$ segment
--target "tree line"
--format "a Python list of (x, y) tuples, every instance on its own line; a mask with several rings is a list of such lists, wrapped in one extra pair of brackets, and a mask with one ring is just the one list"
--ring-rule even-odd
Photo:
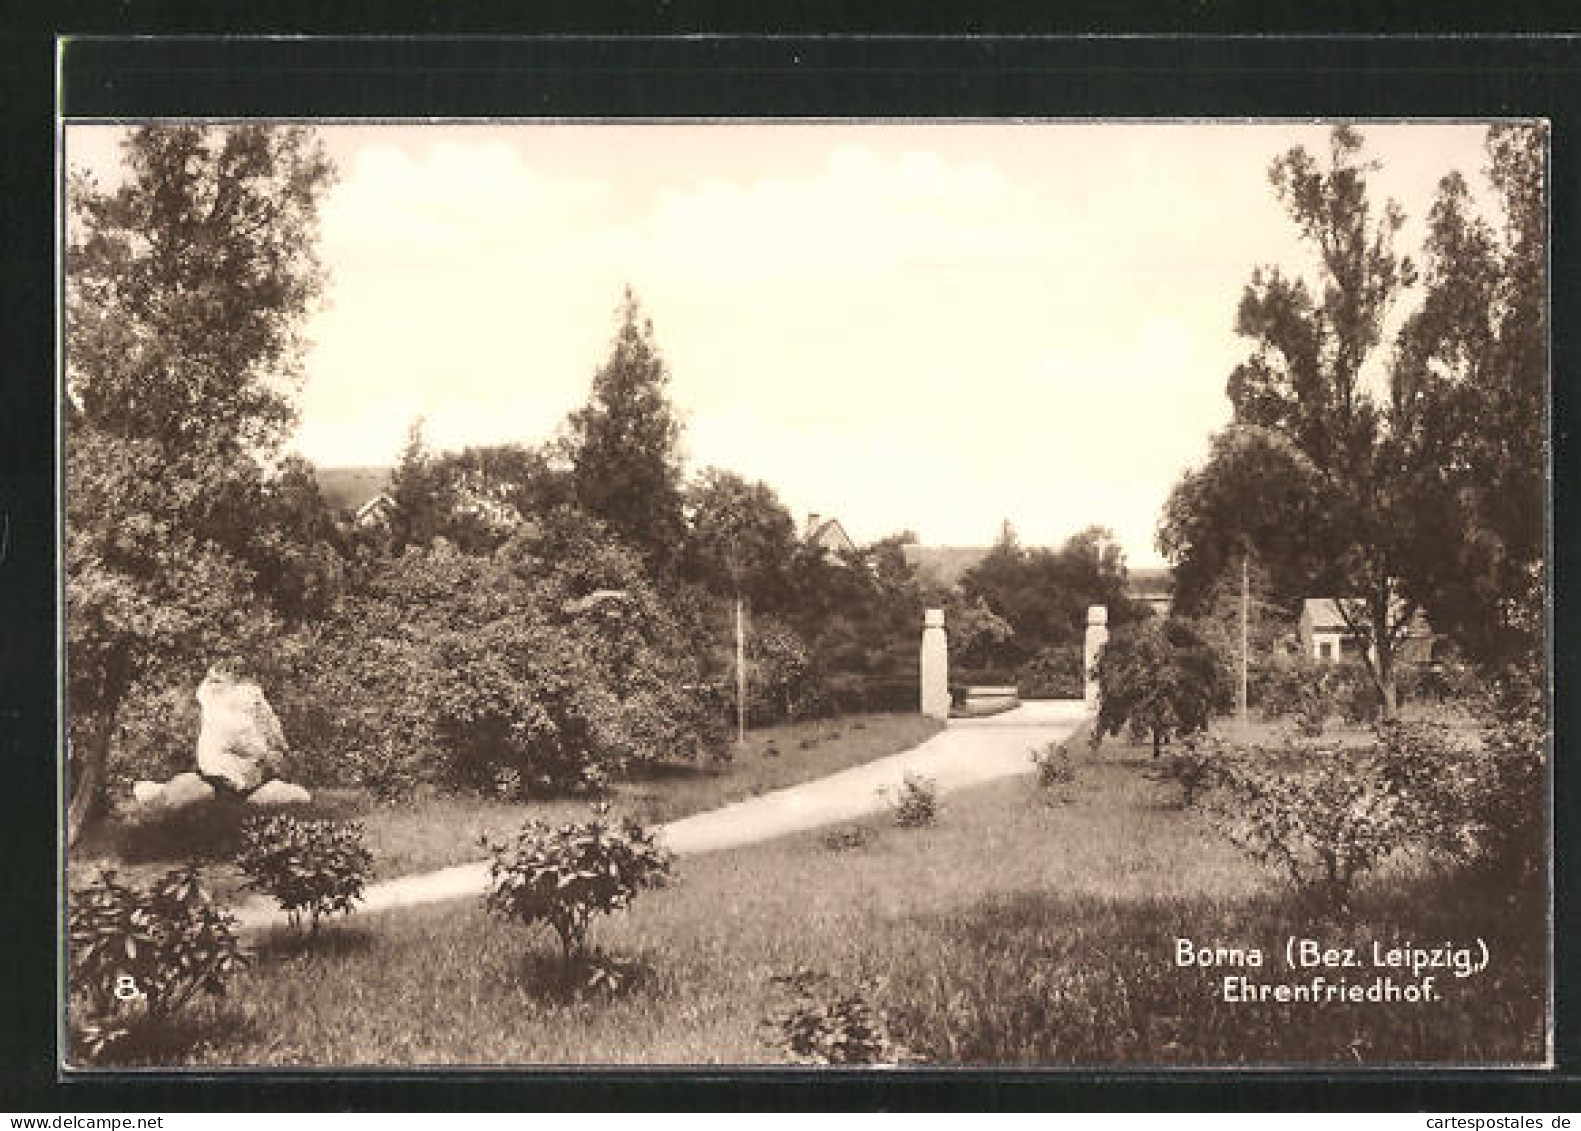
[[(1078, 539), (1059, 556), (1000, 546), (955, 596), (918, 578), (903, 549), (915, 536), (901, 531), (841, 557), (807, 541), (771, 487), (722, 468), (688, 469), (666, 364), (638, 300), (628, 288), (587, 399), (551, 438), (433, 453), (415, 422), (388, 487), (395, 504), (387, 528), (361, 528), (327, 506), (311, 463), (286, 451), (306, 375), (304, 330), (328, 283), (318, 251), (319, 210), (337, 175), (320, 141), (308, 127), (163, 125), (130, 130), (123, 144), (124, 176), (108, 188), (81, 171), (69, 176), (65, 283), (64, 499), (70, 814), (72, 836), (123, 779), (185, 770), (197, 724), (190, 688), (213, 659), (231, 658), (263, 679), (295, 745), (293, 773), (305, 781), (349, 781), (395, 795), (426, 779), (518, 794), (594, 788), (632, 764), (719, 752), (733, 682), (732, 611), (745, 610), (749, 712), (754, 721), (816, 711), (914, 706), (917, 632), (925, 604), (957, 603), (962, 643), (986, 624), (987, 655), (1016, 660), (1073, 631), (1072, 609), (1113, 588), (1124, 564)], [(1026, 583), (1042, 587), (1057, 610), (1021, 596)]]
[[(1235, 328), (1250, 350), (1227, 380), (1234, 421), (1212, 438), (1207, 458), (1177, 483), (1161, 517), (1157, 543), (1175, 567), (1177, 612), (1199, 616), (1246, 559), (1267, 579), (1267, 594), (1289, 608), (1305, 597), (1334, 597), (1386, 714), (1396, 710), (1400, 647), (1417, 611), (1488, 674), (1540, 663), (1544, 648), (1547, 384), (1545, 130), (1536, 124), (1507, 123), (1490, 127), (1484, 148), (1496, 212), (1482, 216), (1465, 176), (1451, 171), (1439, 181), (1418, 259), (1396, 248), (1406, 214), (1395, 201), (1376, 201), (1369, 180), (1380, 167), (1353, 126), (1334, 128), (1324, 154), (1296, 146), (1271, 162), (1269, 182), (1314, 260), (1310, 278), (1273, 265), (1256, 268), (1236, 308)], [(1416, 305), (1399, 318), (1399, 307), (1414, 294)]]

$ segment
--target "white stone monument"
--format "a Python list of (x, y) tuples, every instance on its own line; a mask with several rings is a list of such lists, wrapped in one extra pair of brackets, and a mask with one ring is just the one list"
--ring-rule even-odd
[(1088, 609), (1084, 651), (1084, 703), (1088, 712), (1097, 712), (1099, 687), (1096, 675), (1096, 666), (1099, 652), (1110, 637), (1107, 627), (1107, 608), (1103, 605), (1093, 605)]
[(921, 648), (921, 710), (924, 715), (942, 720), (948, 718), (950, 706), (948, 679), (948, 651), (943, 609), (927, 609), (925, 614)]

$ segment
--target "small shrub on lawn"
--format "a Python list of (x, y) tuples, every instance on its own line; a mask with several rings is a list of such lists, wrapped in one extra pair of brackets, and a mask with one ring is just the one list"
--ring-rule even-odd
[(936, 782), (928, 776), (907, 771), (904, 775), (901, 785), (892, 795), (881, 789), (888, 799), (896, 824), (902, 827), (919, 827), (933, 824), (937, 817), (939, 807)]
[(1218, 781), (1224, 749), (1219, 742), (1195, 737), (1188, 740), (1166, 760), (1162, 776), (1180, 787), (1182, 808), (1189, 808)]
[(827, 831), (823, 837), (823, 847), (836, 852), (858, 850), (867, 846), (873, 839), (873, 832), (868, 826), (854, 825)]
[(246, 888), (272, 896), (287, 913), (292, 930), (301, 931), (305, 917), (312, 933), (316, 933), (322, 919), (334, 914), (349, 914), (362, 895), (372, 866), (372, 855), (363, 843), (363, 826), (358, 822), (302, 819), (285, 814), (250, 818), (242, 828), (242, 843), (235, 862), (246, 877)]
[(112, 1047), (135, 1043), (138, 1037), (170, 1021), (198, 992), (222, 996), (228, 979), (250, 961), (234, 930), (234, 918), (213, 903), (193, 865), (166, 873), (146, 889), (119, 881), (113, 871), (104, 871), (93, 884), (70, 894), (69, 949), (74, 1047), (90, 1062), (99, 1060)]
[(1223, 658), (1186, 621), (1149, 621), (1119, 631), (1100, 651), (1096, 669), (1099, 691), (1099, 716), (1090, 741), (1096, 748), (1104, 735), (1116, 735), (1125, 727), (1137, 739), (1151, 736), (1154, 757), (1159, 757), (1162, 745), (1174, 738), (1204, 731), (1214, 716), (1228, 712), (1233, 704), (1233, 690)]
[(1030, 758), (1034, 765), (1038, 785), (1044, 789), (1073, 785), (1077, 779), (1074, 762), (1066, 745), (1059, 742), (1052, 742), (1045, 746), (1031, 751)]
[(542, 821), (528, 821), (512, 840), (497, 842), (482, 838), (492, 857), (484, 903), (490, 912), (529, 927), (543, 922), (553, 929), (561, 945), (563, 974), (568, 978), (587, 955), (587, 933), (592, 916), (627, 908), (639, 890), (660, 886), (670, 873), (671, 855), (656, 843), (655, 833), (627, 818), (617, 826), (607, 818), (607, 806), (595, 806), (593, 819), (553, 827)]
[(1479, 743), (1455, 743), (1443, 725), (1394, 721), (1378, 724), (1378, 742), (1386, 755), (1394, 786), (1410, 800), (1415, 831), (1443, 857), (1518, 884), (1540, 877), (1545, 853), (1546, 711), (1540, 682), (1512, 683), (1505, 678)]
[(907, 1057), (891, 1038), (884, 1017), (872, 1006), (863, 992), (830, 986), (825, 978), (802, 969), (788, 975), (776, 975), (774, 982), (790, 991), (793, 1000), (770, 1017), (769, 1022), (781, 1045), (797, 1063), (823, 1065), (896, 1064)]
[(1256, 747), (1232, 751), (1216, 758), (1220, 789), (1209, 819), (1232, 841), (1256, 859), (1281, 871), (1297, 890), (1329, 910), (1347, 907), (1355, 881), (1411, 838), (1415, 823), (1410, 799), (1400, 791), (1389, 756), (1377, 748), (1287, 746), (1277, 754)]

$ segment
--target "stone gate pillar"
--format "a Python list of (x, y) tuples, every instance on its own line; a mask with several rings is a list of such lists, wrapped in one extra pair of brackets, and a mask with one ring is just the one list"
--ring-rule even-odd
[(1107, 608), (1103, 605), (1093, 605), (1088, 608), (1084, 650), (1084, 704), (1089, 713), (1097, 711), (1099, 686), (1096, 676), (1096, 665), (1099, 652), (1109, 638), (1107, 626)]
[(950, 698), (948, 683), (948, 651), (943, 609), (929, 609), (925, 611), (920, 660), (920, 692), (921, 710), (924, 715), (942, 720), (949, 718)]

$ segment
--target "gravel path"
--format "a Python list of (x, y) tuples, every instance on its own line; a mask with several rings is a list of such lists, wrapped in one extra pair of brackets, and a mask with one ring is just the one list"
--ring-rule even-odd
[[(1030, 749), (1069, 736), (1086, 717), (1081, 700), (1032, 701), (1003, 714), (987, 718), (952, 720), (944, 731), (911, 749), (827, 776), (677, 820), (661, 827), (661, 842), (678, 855), (693, 855), (760, 842), (794, 832), (860, 818), (886, 806), (879, 789), (899, 786), (906, 771), (933, 777), (941, 793), (1031, 771)], [(480, 894), (487, 884), (487, 863), (477, 862), (371, 884), (358, 913), (378, 912)], [(274, 904), (259, 897), (242, 904), (235, 913), (243, 930), (254, 931), (284, 923), (284, 916)]]

